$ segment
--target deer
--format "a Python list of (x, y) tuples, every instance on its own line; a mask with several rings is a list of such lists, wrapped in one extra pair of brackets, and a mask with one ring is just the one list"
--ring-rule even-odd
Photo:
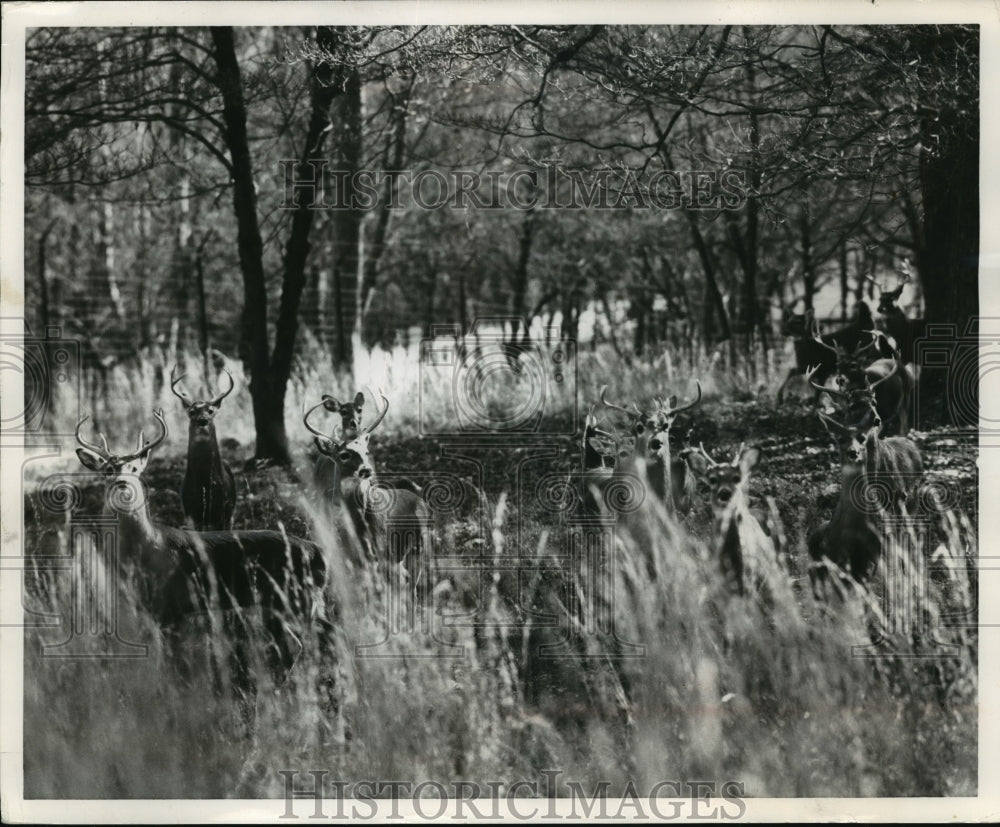
[(355, 535), (368, 558), (385, 560), (405, 568), (412, 584), (426, 590), (430, 585), (420, 572), (421, 558), (431, 549), (431, 512), (426, 502), (410, 488), (391, 487), (378, 484), (369, 446), (370, 435), (386, 416), (389, 404), (385, 396), (381, 395), (383, 407), (371, 425), (359, 429), (354, 437), (347, 437), (337, 428), (327, 434), (310, 424), (310, 416), (320, 408), (330, 410), (323, 401), (304, 412), (303, 423), (310, 433), (320, 454), (334, 462), (335, 478), (332, 489), (323, 493), (328, 496), (332, 515), (335, 519), (345, 511)]
[(339, 413), (342, 419), (341, 426), (341, 438), (346, 439), (355, 439), (359, 435), (365, 398), (363, 392), (357, 392), (352, 403), (342, 403), (330, 395), (324, 394), (322, 398), (322, 404), (325, 410), (332, 413)]
[(634, 450), (635, 437), (621, 439), (618, 434), (599, 428), (593, 404), (585, 418), (582, 448), (583, 458), (583, 469), (582, 476), (583, 486), (581, 507), (578, 512), (582, 515), (598, 515), (605, 513), (603, 499), (604, 493), (614, 476), (615, 467), (618, 462), (627, 460)]
[[(747, 594), (747, 582), (762, 583), (767, 563), (776, 563), (777, 558), (766, 515), (762, 510), (750, 508), (747, 500), (746, 489), (751, 473), (761, 457), (759, 449), (741, 444), (730, 462), (717, 462), (705, 450), (701, 443), (698, 449), (685, 452), (685, 459), (693, 474), (707, 485), (718, 539), (717, 557), (724, 577), (732, 590), (741, 596)], [(758, 558), (762, 550), (767, 557), (766, 561)]]
[(680, 450), (683, 446), (673, 429), (677, 416), (692, 409), (700, 403), (702, 396), (701, 383), (696, 381), (697, 397), (689, 403), (678, 406), (676, 395), (666, 400), (655, 398), (653, 410), (644, 412), (633, 402), (633, 410), (606, 400), (607, 385), (601, 389), (600, 400), (605, 407), (625, 414), (628, 418), (632, 450), (629, 456), (619, 457), (616, 466), (617, 473), (636, 472), (645, 480), (654, 495), (670, 513), (686, 512), (690, 507), (692, 482), (687, 473), (687, 465), (679, 455), (675, 455), (672, 449)]
[[(821, 410), (819, 417), (837, 445), (841, 464), (841, 487), (840, 496), (830, 521), (812, 532), (807, 539), (808, 550), (814, 564), (814, 588), (824, 557), (848, 573), (860, 585), (867, 583), (875, 573), (882, 553), (881, 512), (896, 511), (911, 498), (923, 470), (920, 452), (913, 441), (904, 436), (886, 436), (874, 391), (869, 388), (866, 399), (859, 395), (841, 397), (842, 405), (839, 419)], [(880, 501), (884, 502), (884, 508), (872, 507)]]
[(864, 277), (879, 288), (880, 293), (877, 311), (881, 316), (884, 330), (894, 339), (905, 366), (915, 362), (915, 342), (926, 333), (927, 323), (925, 318), (909, 319), (898, 305), (903, 289), (912, 280), (908, 265), (904, 265), (904, 271), (894, 290), (887, 290), (872, 276)]
[(820, 385), (814, 378), (819, 366), (810, 367), (806, 375), (807, 381), (818, 392), (824, 392), (836, 399), (859, 416), (863, 415), (871, 399), (875, 399), (875, 405), (887, 436), (905, 436), (909, 431), (909, 419), (913, 394), (913, 380), (897, 354), (889, 358), (879, 358), (865, 366), (863, 354), (884, 339), (880, 332), (873, 331), (871, 344), (849, 354), (841, 350), (837, 352), (837, 388)]
[(229, 379), (229, 387), (213, 399), (196, 401), (179, 385), (184, 376), (177, 376), (177, 365), (171, 371), (171, 390), (181, 401), (189, 418), (188, 449), (186, 467), (180, 490), (181, 503), (185, 517), (196, 530), (222, 530), (232, 528), (236, 502), (236, 486), (233, 472), (221, 457), (214, 420), (222, 401), (233, 391), (235, 383), (228, 370), (223, 370)]
[(85, 468), (105, 478), (105, 513), (117, 518), (119, 547), (136, 563), (147, 588), (143, 590), (147, 606), (174, 657), (180, 655), (179, 634), (188, 616), (215, 608), (226, 611), (225, 626), (231, 647), (232, 685), (248, 719), (256, 696), (256, 685), (251, 668), (248, 639), (243, 618), (233, 618), (242, 609), (259, 606), (272, 639), (266, 658), (277, 686), (284, 683), (302, 651), (302, 642), (286, 621), (296, 618), (303, 626), (315, 622), (323, 656), (333, 653), (332, 626), (326, 618), (326, 600), (322, 591), (327, 582), (327, 567), (321, 547), (306, 540), (275, 530), (203, 531), (176, 528), (153, 522), (141, 479), (153, 452), (169, 435), (162, 409), (153, 411), (161, 432), (149, 442), (140, 431), (134, 450), (123, 454), (113, 453), (103, 432), (100, 445), (86, 439), (81, 432), (88, 415), (76, 424), (77, 457)]
[(876, 327), (870, 310), (865, 302), (858, 302), (855, 319), (845, 326), (821, 337), (812, 309), (808, 308), (805, 314), (792, 314), (786, 307), (783, 318), (782, 335), (793, 339), (795, 362), (776, 394), (776, 403), (781, 404), (788, 383), (797, 376), (802, 376), (810, 366), (817, 365), (820, 369), (817, 378), (820, 384), (824, 384), (836, 371), (838, 353), (843, 352), (854, 352), (863, 340), (864, 333)]
[[(341, 417), (340, 440), (351, 440), (357, 438), (360, 433), (365, 399), (364, 393), (357, 391), (351, 403), (341, 402), (331, 395), (323, 393), (322, 402), (324, 410), (331, 413), (339, 413)], [(321, 490), (331, 493), (336, 483), (336, 471), (329, 459), (322, 453), (316, 468), (316, 479)], [(405, 477), (394, 479), (394, 487), (408, 490), (418, 495), (422, 495), (422, 489), (417, 483)]]

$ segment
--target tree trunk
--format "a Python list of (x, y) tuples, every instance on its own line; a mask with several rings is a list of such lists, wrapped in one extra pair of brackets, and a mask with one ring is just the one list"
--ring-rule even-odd
[[(519, 340), (519, 323), (525, 312), (525, 300), (527, 289), (529, 273), (529, 263), (532, 249), (537, 217), (534, 209), (529, 209), (524, 213), (518, 247), (518, 256), (513, 276), (511, 308), (512, 324), (511, 343), (516, 345)], [(531, 319), (523, 319), (526, 326), (524, 333), (525, 339), (531, 324)]]
[(47, 266), (47, 244), (48, 238), (56, 223), (56, 219), (52, 219), (43, 231), (39, 238), (37, 260), (40, 293), (39, 298), (39, 303), (41, 330), (38, 335), (46, 336), (52, 321), (50, 313)]
[(848, 274), (848, 254), (846, 241), (842, 241), (839, 247), (839, 253), (840, 297), (841, 321), (845, 323), (848, 321), (848, 297), (850, 292)]
[[(386, 178), (374, 225), (371, 239), (364, 262), (361, 286), (360, 304), (362, 325), (363, 330), (377, 280), (379, 262), (384, 251), (391, 212), (389, 205), (395, 202), (399, 180), (398, 175), (388, 174)], [(405, 158), (407, 117), (410, 95), (416, 79), (411, 77), (406, 87), (397, 95), (392, 95), (392, 133), (391, 146), (386, 159), (386, 173), (392, 173), (401, 171)]]
[[(758, 250), (759, 240), (759, 201), (762, 178), (760, 152), (760, 138), (759, 119), (755, 110), (751, 109), (749, 117), (750, 123), (749, 137), (751, 154), (749, 176), (749, 189), (746, 206), (747, 218), (743, 260), (744, 276), (741, 307), (742, 327), (746, 340), (748, 357), (750, 344), (758, 324), (759, 314), (757, 294)], [(747, 79), (751, 87), (755, 86), (755, 70), (752, 61), (746, 64)], [(751, 359), (750, 366), (755, 363)]]
[[(923, 236), (917, 262), (925, 304), (925, 318), (930, 323), (954, 324), (955, 341), (979, 333), (971, 327), (979, 313), (979, 123), (978, 106), (969, 106), (966, 111), (951, 101), (940, 101), (934, 112), (926, 115), (921, 125), (920, 177), (923, 209)], [(979, 388), (975, 376), (960, 387), (950, 387), (948, 380), (964, 373), (954, 369), (926, 369), (921, 374), (920, 393), (921, 416), (935, 410), (948, 399), (951, 415), (961, 420), (953, 424), (969, 427), (978, 426)], [(957, 43), (958, 34), (930, 38), (926, 49), (931, 65), (946, 65), (959, 59), (967, 60), (972, 43)], [(964, 348), (965, 358), (976, 349)]]
[(274, 408), (275, 391), (271, 382), (267, 322), (267, 295), (263, 259), (263, 246), (258, 219), (256, 194), (247, 130), (247, 114), (239, 64), (235, 53), (234, 34), (231, 27), (213, 27), (211, 31), (214, 47), (214, 56), (218, 69), (218, 84), (222, 94), (226, 144), (232, 160), (233, 203), (238, 229), (237, 245), (244, 288), (244, 302), (240, 349), (240, 356), (250, 369), (250, 390), (253, 406), (256, 434), (255, 458), (286, 464), (290, 461), (283, 411)]
[[(706, 289), (710, 305), (715, 308), (715, 313), (719, 321), (720, 331), (719, 340), (724, 341), (730, 339), (732, 334), (727, 310), (717, 280), (714, 267), (708, 247), (698, 225), (696, 216), (690, 211), (685, 210), (685, 214), (688, 219), (693, 238), (706, 278)], [(710, 341), (712, 332), (706, 324), (705, 336), (706, 341)], [(706, 322), (710, 312), (706, 309)]]
[(813, 266), (813, 256), (810, 221), (808, 211), (808, 206), (804, 204), (800, 219), (800, 229), (802, 249), (802, 257), (803, 295), (804, 309), (807, 313), (814, 310), (815, 282), (815, 272)]
[(358, 70), (350, 69), (345, 79), (339, 115), (342, 123), (340, 133), (340, 168), (342, 175), (338, 184), (341, 188), (340, 200), (346, 207), (336, 210), (334, 217), (334, 300), (335, 322), (333, 362), (337, 369), (350, 373), (353, 369), (353, 335), (358, 316), (359, 280), (359, 268), (361, 261), (361, 229), (363, 212), (351, 205), (355, 198), (354, 175), (360, 169), (362, 144), (361, 85)]
[[(306, 262), (311, 245), (309, 239), (315, 215), (313, 208), (318, 188), (314, 186), (306, 186), (296, 192), (294, 200), (296, 204), (283, 262), (283, 283), (276, 328), (274, 350), (271, 363), (273, 392), (278, 398), (282, 409), (291, 368), (299, 322), (299, 310), (306, 281)], [(339, 84), (334, 82), (333, 70), (328, 63), (320, 63), (313, 66), (309, 123), (301, 161), (303, 167), (317, 169), (323, 156), (323, 145), (330, 123), (330, 107), (335, 97), (340, 93)], [(322, 26), (317, 29), (317, 44), (323, 52), (332, 53), (336, 45), (334, 31), (329, 27)]]

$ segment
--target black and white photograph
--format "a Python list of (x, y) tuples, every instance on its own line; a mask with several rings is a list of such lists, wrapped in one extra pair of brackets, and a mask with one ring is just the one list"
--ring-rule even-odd
[(399, 3), (3, 3), (0, 360), (2, 559), (0, 579), (0, 805), (4, 822), (384, 821), (981, 820), (1000, 810), (996, 772), (996, 546), (993, 365), (1000, 329), (996, 208), (1000, 24), (990, 3), (698, 4)]

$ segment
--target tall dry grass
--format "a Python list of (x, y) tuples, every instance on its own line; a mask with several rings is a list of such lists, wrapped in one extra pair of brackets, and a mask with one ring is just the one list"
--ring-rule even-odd
[[(428, 602), (415, 602), (397, 572), (360, 564), (364, 554), (297, 480), (274, 468), (245, 480), (256, 499), (237, 517), (256, 527), (298, 526), (323, 546), (331, 574), (327, 598), (339, 639), (336, 667), (320, 661), (309, 634), (289, 683), (276, 688), (262, 662), (266, 640), (258, 639), (256, 714), (249, 734), (229, 691), (214, 684), (213, 665), (227, 662), (219, 618), (193, 619), (185, 638), (192, 676), (181, 681), (151, 617), (140, 574), (125, 566), (110, 592), (89, 602), (99, 615), (117, 605), (119, 637), (149, 647), (144, 658), (108, 658), (108, 639), (89, 635), (72, 640), (73, 658), (53, 657), (74, 613), (74, 589), (108, 582), (101, 558), (69, 547), (72, 522), (101, 509), (99, 481), (87, 482), (73, 514), (31, 505), (26, 542), (29, 555), (59, 553), (79, 564), (60, 571), (42, 561), (27, 582), (25, 607), (61, 621), (59, 628), (28, 628), (25, 633), (25, 790), (27, 797), (282, 797), (282, 770), (327, 769), (336, 780), (463, 780), (480, 784), (540, 778), (543, 770), (560, 769), (560, 794), (572, 780), (588, 789), (605, 779), (618, 794), (630, 778), (645, 790), (660, 780), (736, 780), (755, 796), (962, 795), (975, 793), (977, 743), (975, 528), (954, 501), (927, 507), (924, 520), (893, 532), (872, 592), (846, 587), (830, 599), (816, 600), (804, 575), (805, 533), (816, 524), (819, 509), (811, 501), (786, 520), (787, 554), (770, 569), (765, 597), (730, 595), (718, 568), (710, 516), (698, 510), (680, 521), (650, 506), (651, 531), (637, 539), (621, 529), (605, 551), (611, 586), (599, 588), (572, 548), (585, 548), (574, 520), (532, 504), (530, 493), (511, 489), (510, 458), (501, 450), (485, 454), (484, 471), (502, 482), (438, 519), (427, 574), (436, 586)], [(733, 398), (757, 405), (783, 376), (766, 362), (734, 371), (721, 355), (691, 350), (624, 368), (601, 350), (578, 354), (576, 394), (560, 390), (548, 398), (557, 431), (579, 400), (592, 400), (606, 382), (614, 398), (643, 400), (668, 391), (690, 397), (696, 377), (706, 391), (705, 418), (724, 418)], [(150, 464), (154, 516), (176, 521), (177, 511), (165, 490), (182, 471), (184, 413), (168, 391), (172, 363), (186, 364), (188, 388), (215, 386), (191, 354), (166, 353), (113, 370), (97, 420), (112, 440), (128, 444), (153, 407), (164, 407), (173, 436)], [(440, 424), (451, 414), (448, 382), (420, 378), (412, 350), (372, 357), (365, 382), (384, 389), (392, 405), (375, 452), (384, 462), (421, 432), (421, 416)], [(326, 392), (350, 396), (356, 388), (334, 374), (319, 349), (307, 343), (289, 390), (286, 418), (294, 435), (301, 408)], [(237, 363), (226, 363), (238, 383), (219, 415), (219, 430), (248, 454), (253, 439), (246, 379)], [(450, 470), (431, 439), (412, 448), (429, 472)], [(507, 410), (512, 387), (484, 386), (484, 410)], [(297, 441), (298, 481), (312, 478), (305, 438)], [(322, 677), (336, 682), (338, 703), (331, 711), (318, 688)], [(792, 489), (777, 476), (761, 483), (779, 501)], [(570, 468), (578, 457), (563, 453), (538, 465)], [(260, 619), (248, 611), (246, 622), (261, 636)], [(59, 466), (75, 473), (71, 456)]]

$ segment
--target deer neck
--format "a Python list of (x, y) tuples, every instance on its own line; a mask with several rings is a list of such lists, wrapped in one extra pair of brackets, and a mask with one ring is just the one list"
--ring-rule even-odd
[(334, 504), (343, 507), (353, 513), (363, 513), (370, 496), (372, 483), (371, 478), (362, 478), (355, 476), (343, 476), (339, 467), (336, 471), (336, 477), (334, 489)]
[(647, 481), (652, 491), (660, 502), (665, 503), (669, 508), (672, 504), (672, 465), (669, 447), (665, 447), (657, 454), (649, 457), (646, 462), (646, 471)]
[(106, 506), (105, 513), (118, 519), (119, 532), (118, 536), (120, 559), (137, 557), (143, 572), (165, 579), (175, 568), (175, 561), (169, 553), (163, 528), (153, 522), (150, 515), (148, 503), (144, 503), (132, 510), (121, 509), (117, 510)]
[(189, 468), (207, 464), (211, 467), (213, 472), (217, 471), (221, 473), (222, 467), (221, 455), (216, 436), (214, 424), (210, 424), (206, 430), (196, 430), (192, 428), (189, 432), (189, 440), (187, 460)]
[(908, 319), (899, 306), (893, 305), (891, 309), (885, 314), (886, 326), (890, 334), (894, 336), (898, 340), (900, 332), (905, 331), (908, 325)]
[(868, 509), (862, 508), (861, 504), (866, 496), (866, 482), (867, 476), (865, 466), (855, 462), (843, 462), (842, 467), (840, 497), (832, 521), (846, 528), (866, 529), (877, 515), (868, 513)]

